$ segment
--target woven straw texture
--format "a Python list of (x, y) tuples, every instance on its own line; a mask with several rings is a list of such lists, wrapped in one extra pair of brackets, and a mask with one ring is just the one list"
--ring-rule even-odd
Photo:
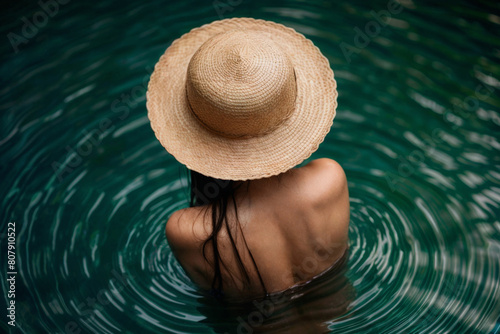
[(181, 163), (189, 168), (205, 175), (221, 179), (242, 180), (255, 179), (273, 176), (289, 170), (309, 157), (316, 150), (331, 128), (337, 105), (336, 83), (328, 61), (313, 43), (295, 30), (273, 22), (248, 18), (233, 18), (213, 22), (194, 29), (175, 40), (162, 56), (156, 65), (148, 86), (147, 99), (148, 116), (156, 136), (162, 145)]

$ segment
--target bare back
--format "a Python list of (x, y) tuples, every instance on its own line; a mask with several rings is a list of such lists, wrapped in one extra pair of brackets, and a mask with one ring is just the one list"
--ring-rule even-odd
[[(333, 160), (324, 158), (315, 160), (303, 167), (290, 170), (278, 176), (248, 181), (239, 188), (235, 195), (237, 206), (239, 226), (236, 222), (233, 203), (229, 204), (227, 212), (228, 223), (242, 261), (250, 277), (249, 285), (242, 276), (225, 226), (220, 232), (218, 238), (220, 255), (225, 265), (221, 269), (222, 273), (224, 294), (231, 297), (253, 297), (262, 295), (263, 289), (255, 267), (257, 267), (267, 292), (281, 291), (299, 283), (307, 281), (331, 267), (345, 252), (348, 239), (349, 209), (349, 201), (346, 177), (341, 167)], [(208, 263), (204, 258), (202, 251), (203, 243), (211, 232), (211, 216), (207, 206), (184, 209), (174, 212), (167, 223), (166, 235), (173, 252), (186, 272), (194, 282), (204, 289), (210, 289), (214, 271), (211, 265), (213, 257), (207, 246)]]

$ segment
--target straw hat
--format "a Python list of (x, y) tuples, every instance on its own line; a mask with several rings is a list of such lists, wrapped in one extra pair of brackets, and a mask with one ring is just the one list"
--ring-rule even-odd
[(315, 151), (328, 133), (333, 121), (337, 104), (336, 83), (328, 61), (313, 43), (295, 30), (273, 22), (248, 18), (233, 18), (213, 22), (194, 29), (173, 42), (156, 65), (148, 86), (147, 99), (148, 117), (158, 140), (179, 162), (202, 174), (220, 179), (243, 180), (262, 178), (279, 174), (301, 163)]

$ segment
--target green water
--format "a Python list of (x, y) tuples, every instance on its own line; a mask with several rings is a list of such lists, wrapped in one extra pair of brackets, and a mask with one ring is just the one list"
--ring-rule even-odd
[[(338, 83), (339, 106), (333, 129), (311, 159), (327, 156), (339, 161), (348, 175), (351, 203), (350, 251), (344, 280), (331, 279), (320, 295), (333, 297), (335, 284), (350, 288), (347, 313), (322, 319), (323, 327), (337, 333), (495, 333), (499, 331), (500, 299), (500, 94), (500, 3), (493, 1), (407, 1), (395, 9), (386, 1), (286, 1), (240, 0), (162, 2), (158, 1), (63, 1), (47, 15), (38, 2), (12, 2), (1, 11), (2, 33), (0, 78), (0, 171), (2, 331), (16, 333), (212, 333), (218, 331), (237, 333), (239, 324), (220, 307), (201, 297), (174, 259), (163, 234), (165, 220), (176, 209), (187, 206), (185, 170), (161, 147), (150, 128), (145, 109), (145, 88), (155, 62), (174, 39), (193, 28), (220, 18), (247, 16), (271, 20), (290, 26), (312, 39), (330, 61)], [(15, 330), (7, 324), (8, 282), (7, 254), (9, 221), (16, 223)], [(312, 311), (315, 300), (298, 299), (303, 307)], [(390, 21), (378, 14), (390, 13)], [(329, 311), (327, 303), (317, 311)], [(285, 312), (280, 320), (289, 321)]]

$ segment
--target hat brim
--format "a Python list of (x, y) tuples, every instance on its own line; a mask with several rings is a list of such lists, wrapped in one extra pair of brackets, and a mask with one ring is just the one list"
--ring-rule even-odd
[[(327, 59), (311, 41), (293, 29), (270, 21), (248, 18), (233, 18), (213, 22), (194, 29), (175, 40), (162, 56), (156, 65), (148, 86), (147, 99), (148, 116), (157, 139), (179, 162), (202, 174), (220, 179), (241, 180), (257, 179), (277, 175), (290, 169), (304, 161), (317, 149), (331, 128), (336, 113), (337, 101), (337, 92), (333, 72)], [(219, 136), (203, 126), (190, 111), (186, 96), (186, 75), (189, 62), (193, 55), (204, 42), (214, 35), (235, 29), (250, 29), (258, 31), (274, 41), (289, 57), (294, 67), (297, 84), (297, 95), (293, 114), (275, 130), (259, 137), (231, 139)]]

